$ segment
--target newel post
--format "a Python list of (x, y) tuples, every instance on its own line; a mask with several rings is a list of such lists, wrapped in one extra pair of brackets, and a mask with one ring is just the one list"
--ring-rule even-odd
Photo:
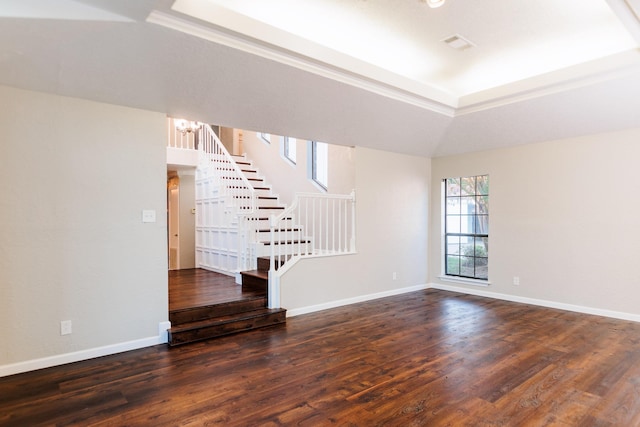
[(268, 277), (268, 308), (272, 309), (276, 308), (280, 308), (279, 283), (279, 279), (276, 274), (275, 267), (275, 230), (277, 221), (276, 216), (272, 214), (269, 221), (270, 231), (270, 259)]

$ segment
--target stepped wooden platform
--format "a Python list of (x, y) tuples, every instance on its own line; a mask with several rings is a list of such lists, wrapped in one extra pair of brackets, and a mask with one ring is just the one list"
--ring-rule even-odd
[(169, 316), (172, 326), (169, 332), (169, 344), (173, 346), (259, 328), (281, 324), (286, 321), (286, 309), (267, 309), (266, 282), (258, 286), (239, 286), (232, 277), (201, 269), (188, 269), (169, 271)]

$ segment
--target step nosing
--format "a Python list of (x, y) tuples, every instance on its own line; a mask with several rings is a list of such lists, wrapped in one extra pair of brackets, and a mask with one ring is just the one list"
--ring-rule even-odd
[(226, 319), (212, 318), (186, 323), (170, 328), (169, 331), (174, 334), (213, 327), (256, 318), (278, 315), (287, 311), (284, 309), (262, 309), (258, 310), (254, 310), (227, 316), (235, 316)]
[(211, 309), (236, 305), (241, 305), (245, 304), (254, 303), (259, 300), (267, 300), (267, 295), (259, 296), (251, 297), (241, 300), (234, 300), (215, 303), (192, 307), (189, 307), (178, 309), (168, 311), (170, 315), (174, 314), (185, 313), (196, 311)]

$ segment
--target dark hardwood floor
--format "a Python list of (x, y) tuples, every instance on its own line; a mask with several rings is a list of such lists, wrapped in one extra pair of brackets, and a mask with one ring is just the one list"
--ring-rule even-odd
[(169, 270), (169, 310), (171, 311), (194, 307), (203, 306), (214, 303), (222, 303), (232, 301), (236, 301), (257, 296), (265, 296), (265, 292), (246, 290), (243, 293), (242, 286), (235, 283), (235, 278), (221, 274), (201, 269), (186, 269), (184, 270)]
[(157, 426), (189, 425), (254, 426), (419, 426), (640, 426), (640, 324), (434, 290), (427, 290), (290, 318), (285, 325), (178, 347), (159, 346), (0, 379), (0, 425)]

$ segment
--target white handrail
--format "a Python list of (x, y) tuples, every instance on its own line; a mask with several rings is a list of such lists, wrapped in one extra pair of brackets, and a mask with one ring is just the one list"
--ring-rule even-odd
[(251, 241), (251, 231), (252, 223), (246, 219), (257, 211), (257, 193), (247, 178), (229, 152), (209, 125), (205, 123), (198, 133), (196, 146), (200, 154), (200, 168), (209, 168), (218, 186), (219, 195), (225, 199), (225, 213), (238, 219), (237, 230), (237, 271), (242, 271), (254, 268), (255, 262), (254, 246)]
[(276, 309), (279, 305), (277, 285), (272, 284), (277, 280), (278, 272), (285, 270), (287, 264), (300, 258), (307, 257), (350, 254), (356, 252), (355, 223), (355, 190), (346, 195), (308, 193), (297, 193), (292, 204), (279, 215), (271, 215), (270, 220), (270, 254), (269, 277), (270, 284), (269, 299), (269, 306)]
[(235, 206), (237, 215), (249, 215), (255, 212), (257, 196), (255, 190), (240, 168), (209, 125), (205, 124), (199, 133), (198, 150), (203, 154), (201, 157), (201, 166), (214, 165), (216, 176), (219, 180), (223, 195), (228, 199), (229, 206)]

